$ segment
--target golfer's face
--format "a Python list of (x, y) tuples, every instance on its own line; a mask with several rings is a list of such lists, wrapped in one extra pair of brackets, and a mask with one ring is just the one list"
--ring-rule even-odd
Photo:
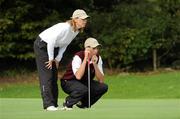
[(99, 51), (99, 49), (100, 48), (96, 47), (94, 48), (93, 49), (93, 55), (97, 55)]
[(85, 27), (87, 23), (87, 19), (80, 19), (80, 17), (77, 21), (77, 23), (79, 27), (80, 28), (84, 28)]

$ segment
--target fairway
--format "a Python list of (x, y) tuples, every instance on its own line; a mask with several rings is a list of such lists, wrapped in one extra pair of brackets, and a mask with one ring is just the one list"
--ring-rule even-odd
[[(76, 107), (71, 111), (61, 111), (59, 110), (55, 112), (50, 112), (44, 111), (41, 107), (41, 99), (37, 99), (9, 98), (1, 98), (0, 101), (0, 118), (3, 119), (180, 119), (180, 100), (178, 99), (102, 99), (98, 102), (90, 109), (80, 109)], [(62, 103), (63, 100), (59, 100), (59, 103)]]

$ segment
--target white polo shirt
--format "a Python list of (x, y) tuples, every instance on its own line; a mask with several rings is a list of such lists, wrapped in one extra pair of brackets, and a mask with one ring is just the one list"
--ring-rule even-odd
[[(76, 54), (73, 58), (72, 63), (72, 69), (74, 74), (75, 76), (75, 74), (80, 67), (82, 63), (82, 62), (81, 58), (77, 55)], [(98, 67), (101, 73), (104, 75), (103, 69), (102, 66), (103, 64), (101, 56), (99, 56)], [(90, 61), (90, 65), (92, 62), (93, 61)]]
[(59, 51), (58, 54), (55, 59), (58, 61), (60, 61), (62, 58), (63, 54), (65, 51), (67, 47), (71, 42), (77, 35), (80, 32), (74, 32), (72, 27), (71, 26), (68, 22), (63, 22), (65, 23), (59, 23), (55, 25), (54, 25), (51, 27), (40, 33), (39, 36), (43, 41), (47, 43), (47, 51), (49, 59), (49, 60), (53, 60), (54, 58), (54, 48), (59, 47)]

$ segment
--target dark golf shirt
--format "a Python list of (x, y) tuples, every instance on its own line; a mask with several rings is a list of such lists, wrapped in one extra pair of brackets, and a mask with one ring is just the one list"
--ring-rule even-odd
[[(72, 67), (72, 61), (68, 64), (67, 69), (62, 79), (63, 80), (69, 80), (76, 79), (76, 78), (73, 72)], [(91, 81), (93, 79), (95, 75), (95, 71), (94, 67), (92, 63), (90, 63), (90, 75)], [(80, 79), (83, 80), (87, 80), (88, 78), (88, 61), (86, 64), (85, 72), (82, 78)], [(84, 51), (79, 51), (81, 52), (77, 52), (75, 55), (79, 56), (83, 62), (84, 56)], [(97, 63), (99, 60), (99, 55), (97, 55), (98, 59)]]

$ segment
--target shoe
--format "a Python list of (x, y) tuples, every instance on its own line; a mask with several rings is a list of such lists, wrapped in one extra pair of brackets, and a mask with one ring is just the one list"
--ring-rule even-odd
[(59, 109), (53, 106), (50, 106), (45, 109), (48, 111), (57, 111)]
[(82, 109), (88, 108), (87, 107), (83, 105), (81, 101), (80, 101), (75, 105), (78, 107)]
[(74, 108), (70, 108), (65, 106), (65, 107), (60, 108), (60, 110), (65, 111), (69, 111), (73, 109)]
[(69, 111), (73, 109), (72, 107), (69, 107), (65, 105), (67, 104), (63, 103), (63, 107), (59, 109), (61, 110), (65, 110)]

